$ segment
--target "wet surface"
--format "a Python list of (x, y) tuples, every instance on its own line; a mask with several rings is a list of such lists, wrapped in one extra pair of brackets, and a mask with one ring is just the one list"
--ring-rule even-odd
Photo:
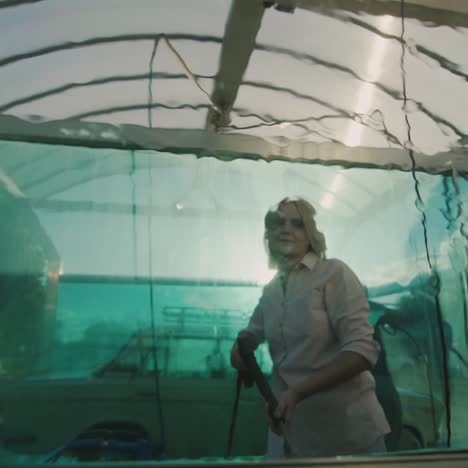
[[(387, 384), (395, 385), (402, 399), (404, 423), (416, 429), (401, 448), (441, 447), (466, 448), (467, 395), (466, 212), (468, 73), (468, 21), (464, 14), (395, 2), (380, 11), (369, 1), (368, 11), (303, 8), (288, 12), (246, 4), (204, 0), (195, 7), (179, 0), (158, 4), (143, 0), (132, 2), (82, 0), (78, 3), (13, 1), (0, 3), (0, 28), (8, 39), (0, 44), (0, 138), (13, 141), (0, 142), (3, 220), (14, 213), (10, 197), (27, 197), (33, 216), (17, 218), (1, 230), (0, 270), (8, 275), (18, 269), (29, 278), (1, 278), (2, 298), (0, 374), (9, 381), (29, 376), (37, 366), (47, 375), (100, 368), (119, 354), (131, 335), (141, 328), (156, 330), (166, 320), (159, 357), (150, 352), (114, 368), (122, 370), (142, 367), (150, 355), (163, 376), (200, 381), (197, 397), (221, 424), (227, 421), (230, 406), (225, 402), (233, 373), (227, 368), (231, 341), (250, 313), (269, 272), (256, 242), (262, 238), (261, 214), (278, 198), (298, 192), (312, 198), (319, 208), (333, 254), (349, 260), (366, 286), (377, 288), (373, 321), (386, 314)], [(0, 397), (0, 436), (4, 444), (34, 444), (28, 431), (5, 435), (4, 402)], [(1, 463), (39, 462), (43, 459), (21, 450), (0, 452)], [(54, 445), (64, 430), (70, 437), (80, 429), (57, 411)], [(219, 457), (225, 433), (216, 425), (212, 445), (207, 442), (206, 453)], [(204, 454), (190, 442), (196, 431), (181, 442), (177, 456)], [(145, 394), (157, 403), (160, 382), (153, 374)], [(43, 289), (61, 275), (58, 257), (63, 261), (69, 278), (61, 277), (59, 290)], [(78, 394), (74, 404), (78, 415), (95, 414), (84, 403)], [(54, 311), (54, 324), (41, 311), (28, 321), (28, 311), (42, 310), (39, 303)], [(272, 367), (266, 349), (260, 359), (265, 372)], [(171, 423), (184, 417), (173, 401)], [(206, 396), (210, 387), (222, 388), (209, 402)], [(193, 411), (197, 405), (178, 394)], [(28, 396), (34, 410), (43, 407)], [(167, 416), (159, 410), (159, 428)], [(268, 166), (255, 159), (277, 160)], [(252, 418), (246, 425), (252, 431), (256, 423)], [(112, 398), (100, 396), (103, 407)], [(317, 164), (286, 163), (284, 159)], [(45, 248), (46, 259), (35, 254)], [(44, 392), (42, 404), (51, 404)]]

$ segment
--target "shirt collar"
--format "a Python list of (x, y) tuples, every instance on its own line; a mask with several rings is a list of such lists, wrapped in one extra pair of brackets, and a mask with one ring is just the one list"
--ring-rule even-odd
[[(319, 259), (319, 258), (314, 252), (310, 251), (303, 257), (303, 259), (293, 268), (293, 272), (294, 270), (298, 270), (304, 266), (310, 270), (314, 270), (313, 269), (316, 265)], [(288, 274), (285, 272), (278, 271), (278, 272), (276, 276), (279, 280), (281, 280)]]
[(307, 267), (311, 271), (315, 266), (319, 258), (316, 254), (310, 251), (303, 257), (303, 258), (300, 263)]

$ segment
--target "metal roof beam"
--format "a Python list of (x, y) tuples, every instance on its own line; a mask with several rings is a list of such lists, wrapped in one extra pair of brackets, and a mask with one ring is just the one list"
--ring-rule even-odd
[(233, 0), (231, 8), (226, 24), (220, 59), (219, 70), (216, 77), (211, 101), (221, 110), (221, 114), (214, 109), (209, 109), (206, 126), (208, 130), (215, 131), (219, 128), (227, 125), (230, 119), (229, 114), (236, 99), (237, 94), (252, 53), (255, 48), (257, 34), (260, 28), (265, 9), (264, 2), (259, 0)]

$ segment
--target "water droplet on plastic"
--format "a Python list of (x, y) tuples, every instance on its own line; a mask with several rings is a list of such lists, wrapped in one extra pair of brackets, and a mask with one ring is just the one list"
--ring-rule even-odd
[(423, 201), (419, 199), (416, 199), (415, 204), (416, 208), (420, 210), (424, 210), (425, 206)]
[(449, 137), (453, 135), (453, 130), (445, 124), (441, 123), (439, 123), (437, 124), (440, 130), (444, 135)]
[(366, 116), (363, 123), (377, 130), (383, 130), (384, 128), (384, 117), (382, 112), (378, 109), (375, 109), (371, 114)]
[(413, 142), (409, 141), (405, 141), (404, 146), (407, 150), (416, 151), (418, 151), (418, 149), (414, 144)]
[(406, 39), (405, 43), (406, 43), (407, 48), (412, 54), (416, 55), (418, 54), (417, 45), (416, 41), (415, 40), (410, 38), (411, 39)]
[(375, 109), (371, 114), (370, 116), (372, 120), (373, 120), (376, 122), (382, 123), (384, 122), (384, 118), (383, 114), (379, 109)]
[(405, 103), (404, 107), (404, 111), (407, 113), (414, 113), (418, 111), (419, 110), (419, 106), (418, 103), (413, 100), (409, 100)]

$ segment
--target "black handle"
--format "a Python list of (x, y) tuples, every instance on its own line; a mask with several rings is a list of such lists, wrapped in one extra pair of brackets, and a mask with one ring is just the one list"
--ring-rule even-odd
[(261, 394), (267, 403), (268, 403), (269, 413), (275, 424), (283, 421), (273, 415), (278, 405), (278, 402), (266, 378), (262, 372), (256, 360), (253, 350), (255, 346), (252, 340), (249, 336), (239, 336), (237, 340), (239, 353), (246, 367), (249, 374), (254, 381)]

